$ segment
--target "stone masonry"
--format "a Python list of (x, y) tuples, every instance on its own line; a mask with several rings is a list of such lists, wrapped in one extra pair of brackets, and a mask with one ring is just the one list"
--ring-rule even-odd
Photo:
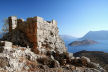
[(24, 32), (26, 36), (27, 36), (29, 40), (33, 45), (33, 50), (37, 50), (42, 53), (43, 53), (50, 50), (51, 52), (51, 50), (54, 51), (59, 51), (60, 53), (65, 52), (66, 52), (66, 48), (64, 43), (58, 34), (59, 30), (58, 32), (57, 23), (55, 20), (49, 21), (45, 21), (43, 18), (39, 17), (35, 16), (37, 17), (26, 18), (28, 19), (25, 21), (22, 19), (17, 19), (17, 18), (16, 16), (12, 16), (8, 18), (9, 24), (9, 32), (13, 32), (14, 30), (18, 30)]

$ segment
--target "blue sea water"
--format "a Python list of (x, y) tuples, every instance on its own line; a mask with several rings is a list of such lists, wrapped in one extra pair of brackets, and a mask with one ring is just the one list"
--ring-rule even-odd
[[(71, 40), (71, 42), (67, 41), (65, 41), (66, 47), (68, 48), (68, 52), (76, 53), (76, 52), (84, 50), (89, 51), (102, 51), (108, 53), (108, 40), (94, 40), (98, 42), (97, 44), (89, 45), (75, 46), (69, 46), (68, 44), (72, 42)], [(73, 41), (75, 41), (74, 39)]]

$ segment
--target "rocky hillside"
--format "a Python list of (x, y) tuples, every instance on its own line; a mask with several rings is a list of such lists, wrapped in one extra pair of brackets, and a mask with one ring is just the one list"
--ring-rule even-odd
[(97, 51), (81, 51), (74, 54), (74, 56), (78, 57), (85, 56), (91, 59), (92, 62), (99, 63), (103, 68), (107, 70), (107, 72), (108, 72), (108, 53), (101, 52)]
[(89, 31), (86, 35), (81, 38), (82, 39), (84, 40), (85, 39), (98, 40), (108, 40), (108, 36), (107, 38), (108, 34), (108, 31)]
[(0, 44), (0, 72), (37, 72), (35, 71), (42, 72), (105, 72), (104, 69), (97, 64), (92, 62), (91, 62), (89, 58), (83, 56), (81, 57), (74, 57), (72, 53), (62, 53), (62, 54), (58, 52), (50, 51), (46, 52), (46, 54), (37, 54), (33, 53), (29, 47), (25, 48), (27, 47), (21, 47), (14, 45), (10, 42), (5, 41), (1, 41)]

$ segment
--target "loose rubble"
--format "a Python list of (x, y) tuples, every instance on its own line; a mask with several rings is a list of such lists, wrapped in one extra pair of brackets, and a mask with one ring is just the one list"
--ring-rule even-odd
[(96, 63), (91, 62), (89, 58), (82, 56), (84, 57), (75, 57), (70, 53), (64, 52), (66, 53), (62, 53), (51, 51), (47, 51), (46, 54), (36, 54), (30, 50), (32, 49), (30, 48), (22, 47), (14, 45), (10, 42), (6, 41), (1, 41), (0, 44), (1, 49), (3, 48), (3, 50), (1, 50), (0, 54), (0, 72), (6, 72), (4, 71), (13, 72), (37, 72), (35, 71), (42, 72), (52, 72), (50, 71), (55, 72), (105, 72), (105, 71), (101, 66), (100, 68), (99, 64), (94, 64)]

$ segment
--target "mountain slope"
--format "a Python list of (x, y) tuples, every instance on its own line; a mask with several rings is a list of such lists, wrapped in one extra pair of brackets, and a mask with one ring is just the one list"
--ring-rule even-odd
[(69, 35), (60, 35), (61, 38), (65, 40), (67, 39), (67, 40), (71, 39), (75, 39), (77, 38)]
[(81, 39), (85, 39), (98, 40), (108, 40), (108, 31), (91, 31), (86, 34), (86, 35), (81, 38)]
[(108, 53), (101, 52), (97, 51), (82, 51), (75, 53), (74, 56), (79, 56), (77, 57), (85, 56), (91, 59), (92, 62), (99, 63), (103, 68), (107, 70), (107, 72), (108, 72)]

